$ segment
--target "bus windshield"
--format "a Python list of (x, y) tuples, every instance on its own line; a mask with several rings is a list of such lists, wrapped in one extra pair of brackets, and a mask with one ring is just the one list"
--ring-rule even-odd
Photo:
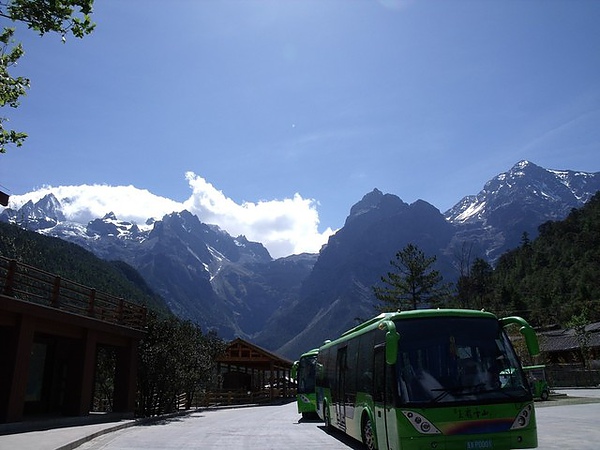
[(396, 320), (396, 328), (400, 335), (398, 360), (396, 366), (398, 394), (402, 404), (463, 403), (486, 401), (524, 401), (532, 399), (519, 361), (506, 334), (497, 320), (492, 318), (446, 317), (437, 318), (418, 318), (407, 320)]
[(299, 362), (298, 371), (298, 394), (315, 393), (315, 379), (316, 373), (315, 373), (317, 354), (308, 356), (302, 357)]

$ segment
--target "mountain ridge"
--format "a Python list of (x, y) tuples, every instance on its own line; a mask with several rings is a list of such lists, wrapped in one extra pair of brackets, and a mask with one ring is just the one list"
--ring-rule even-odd
[(502, 253), (519, 245), (524, 233), (534, 238), (540, 225), (549, 220), (558, 220), (574, 208), (582, 206), (600, 187), (600, 173), (546, 169), (527, 161), (520, 161), (509, 170), (489, 180), (478, 194), (465, 197), (444, 213), (423, 199), (408, 204), (395, 194), (385, 193), (375, 188), (352, 206), (343, 227), (331, 236), (318, 254), (305, 254), (273, 259), (265, 247), (242, 236), (233, 237), (215, 225), (205, 224), (188, 211), (175, 212), (140, 224), (120, 220), (110, 210), (101, 218), (94, 218), (84, 225), (65, 221), (57, 198), (52, 195), (35, 203), (29, 202), (17, 211), (7, 208), (0, 215), (0, 220), (15, 223), (43, 234), (55, 236), (81, 245), (104, 259), (119, 259), (136, 268), (151, 287), (165, 299), (171, 310), (181, 317), (195, 321), (204, 328), (215, 329), (226, 338), (237, 336), (250, 339), (267, 348), (291, 357), (340, 333), (374, 314), (374, 299), (372, 288), (389, 269), (389, 262), (399, 250), (409, 243), (417, 244), (427, 255), (437, 255), (436, 268), (450, 281), (458, 276), (456, 256), (465, 244), (469, 245), (471, 257), (482, 257), (493, 263)]

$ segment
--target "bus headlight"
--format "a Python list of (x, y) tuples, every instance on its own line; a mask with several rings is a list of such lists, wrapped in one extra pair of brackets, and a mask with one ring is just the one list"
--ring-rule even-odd
[(520, 411), (513, 423), (510, 430), (514, 430), (524, 428), (528, 426), (530, 422), (533, 411), (533, 407), (530, 403)]
[(409, 421), (415, 430), (422, 434), (441, 434), (441, 431), (436, 428), (433, 424), (423, 416), (419, 414), (412, 411), (402, 411), (402, 413)]

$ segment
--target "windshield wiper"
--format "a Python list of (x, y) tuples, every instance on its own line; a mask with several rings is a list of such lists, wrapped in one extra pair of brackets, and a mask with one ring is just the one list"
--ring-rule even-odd
[(485, 386), (485, 383), (479, 383), (474, 385), (463, 385), (447, 387), (437, 388), (431, 389), (431, 391), (440, 391), (442, 392), (431, 401), (434, 403), (438, 402), (444, 398), (449, 394), (458, 395), (458, 396), (471, 394), (475, 391)]
[(508, 398), (514, 400), (518, 400), (522, 399), (524, 393), (526, 393), (526, 389), (521, 386), (522, 393), (518, 393), (510, 392), (500, 387), (490, 389), (478, 390), (486, 385), (483, 383), (478, 384), (469, 386), (455, 386), (444, 388), (439, 388), (431, 389), (431, 391), (442, 391), (439, 395), (431, 400), (432, 403), (437, 403), (450, 394), (457, 396), (461, 396), (473, 394), (480, 394), (499, 393)]
[(505, 396), (511, 399), (516, 400), (522, 399), (523, 395), (523, 393), (527, 393), (527, 389), (525, 387), (521, 386), (519, 388), (522, 392), (524, 392), (519, 395), (512, 393), (508, 392), (507, 390), (500, 387), (493, 389), (488, 390), (482, 392), (488, 393), (495, 392), (499, 392)]

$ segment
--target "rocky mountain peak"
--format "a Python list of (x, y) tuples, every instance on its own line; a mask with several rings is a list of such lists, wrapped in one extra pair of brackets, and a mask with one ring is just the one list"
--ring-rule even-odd
[(426, 255), (437, 256), (436, 267), (449, 282), (457, 275), (456, 252), (468, 245), (471, 256), (485, 258), (492, 263), (504, 252), (519, 245), (524, 231), (534, 238), (538, 226), (549, 220), (561, 220), (572, 208), (582, 206), (600, 187), (600, 173), (592, 173), (545, 169), (524, 159), (487, 182), (478, 194), (465, 197), (444, 214), (423, 199), (409, 205), (393, 194), (385, 194), (376, 188), (366, 194), (351, 209), (344, 226), (333, 235), (318, 255), (298, 255), (273, 260), (264, 246), (241, 235), (234, 238), (217, 226), (204, 223), (186, 210), (166, 215), (160, 220), (150, 220), (141, 226), (120, 220), (112, 212), (85, 225), (63, 220), (60, 203), (52, 194), (36, 203), (29, 202), (16, 212), (6, 208), (0, 215), (0, 220), (7, 221), (82, 245), (104, 259), (125, 261), (135, 267), (154, 290), (163, 296), (175, 314), (192, 320), (207, 329), (215, 328), (227, 338), (234, 336), (249, 337), (260, 345), (291, 357), (353, 326), (357, 317), (372, 317), (374, 301), (372, 288), (388, 270), (395, 253), (410, 243), (417, 245)]
[(113, 213), (112, 211), (108, 213), (101, 219), (105, 221), (111, 220), (116, 222), (117, 218), (114, 212)]
[(517, 163), (506, 172), (500, 174), (488, 181), (477, 195), (467, 196), (443, 214), (448, 221), (458, 226), (453, 245), (468, 242), (475, 243), (482, 256), (493, 262), (500, 254), (519, 245), (524, 232), (531, 238), (537, 237), (539, 225), (550, 220), (561, 220), (574, 208), (582, 207), (591, 196), (600, 189), (600, 173), (575, 172), (570, 170), (555, 170), (543, 168), (529, 161), (523, 160)]
[(0, 221), (11, 223), (17, 223), (24, 228), (32, 230), (39, 231), (51, 228), (55, 226), (59, 223), (66, 220), (61, 208), (59, 200), (52, 194), (48, 194), (36, 202), (30, 200), (23, 205), (19, 210), (14, 210), (10, 208), (6, 208), (0, 215)]
[(377, 207), (384, 195), (379, 189), (375, 188), (372, 191), (364, 195), (362, 199), (354, 205), (352, 207), (350, 211), (350, 216), (354, 216), (359, 215), (368, 211), (373, 208)]
[(498, 212), (507, 209), (526, 208), (527, 205), (534, 205), (541, 215), (542, 222), (562, 217), (573, 208), (582, 206), (596, 191), (600, 190), (600, 173), (575, 172), (570, 170), (553, 170), (543, 168), (529, 161), (521, 160), (508, 171), (500, 174), (487, 182), (482, 190), (476, 195), (470, 195), (465, 197), (453, 207), (444, 213), (445, 217), (452, 223), (462, 223), (489, 222), (490, 218)]
[(370, 221), (375, 216), (382, 217), (392, 215), (409, 206), (397, 196), (392, 194), (383, 194), (379, 189), (375, 188), (374, 190), (366, 194), (360, 201), (353, 205), (347, 218), (345, 224), (346, 225), (364, 216), (368, 216)]
[(141, 232), (137, 224), (126, 221), (120, 221), (113, 212), (109, 212), (101, 219), (94, 219), (87, 224), (86, 230), (86, 234), (91, 237), (109, 237), (121, 239), (139, 239)]

